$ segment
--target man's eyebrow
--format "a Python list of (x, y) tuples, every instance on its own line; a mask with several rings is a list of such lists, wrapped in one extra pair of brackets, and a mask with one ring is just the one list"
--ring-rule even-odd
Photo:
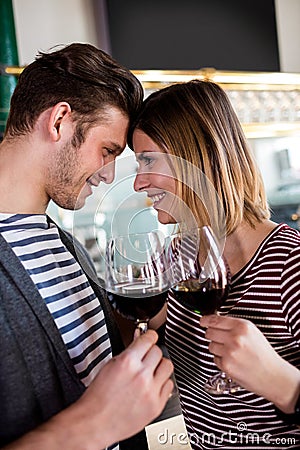
[(117, 143), (113, 142), (108, 142), (105, 146), (109, 148), (115, 152), (117, 153), (121, 153), (124, 149), (125, 148)]

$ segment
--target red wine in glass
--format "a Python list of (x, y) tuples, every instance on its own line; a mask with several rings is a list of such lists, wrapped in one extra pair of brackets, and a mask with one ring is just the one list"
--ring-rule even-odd
[[(185, 231), (175, 235), (171, 241), (168, 259), (173, 259), (173, 281), (171, 289), (175, 298), (183, 305), (190, 310), (202, 315), (217, 313), (222, 304), (228, 296), (230, 284), (230, 273), (229, 268), (222, 254), (223, 250), (220, 240), (217, 240), (209, 226), (205, 226), (194, 230)], [(215, 376), (211, 377), (205, 384), (204, 389), (208, 392), (216, 394), (233, 393), (241, 389), (236, 383), (223, 372), (218, 372)]]
[(187, 308), (199, 314), (204, 315), (212, 314), (216, 313), (222, 304), (223, 300), (227, 295), (228, 290), (228, 286), (222, 287), (215, 287), (210, 279), (200, 283), (199, 279), (191, 278), (189, 279), (180, 281), (174, 286), (171, 289), (176, 299), (180, 301)]
[(163, 307), (167, 299), (167, 292), (170, 286), (170, 278), (168, 275), (164, 247), (164, 239), (156, 232), (147, 232), (113, 237), (109, 240), (106, 251), (106, 288), (111, 305), (124, 317), (134, 321), (137, 328), (141, 334), (147, 330), (149, 320), (157, 314)]
[(132, 293), (133, 289), (138, 290), (145, 288), (141, 283), (135, 284), (121, 283), (115, 285), (115, 292), (107, 294), (111, 304), (116, 311), (125, 318), (129, 320), (133, 320), (135, 322), (147, 322), (152, 318), (158, 314), (165, 304), (167, 297), (167, 292), (155, 291), (155, 289), (149, 290), (148, 288), (147, 296), (142, 296), (134, 297)]

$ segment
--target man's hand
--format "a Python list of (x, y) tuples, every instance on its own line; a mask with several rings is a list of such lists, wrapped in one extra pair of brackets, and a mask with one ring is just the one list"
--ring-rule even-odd
[(7, 450), (79, 450), (83, 449), (92, 450), (98, 450), (106, 447), (116, 442), (127, 438), (138, 432), (161, 413), (173, 389), (173, 382), (170, 378), (173, 368), (171, 361), (163, 357), (160, 348), (155, 345), (158, 337), (156, 331), (150, 330), (135, 339), (126, 350), (108, 362), (101, 370), (79, 400), (39, 427), (5, 448)]
[(99, 422), (98, 416), (104, 416), (108, 423), (105, 427), (105, 432), (114, 436), (115, 441), (126, 438), (139, 431), (161, 413), (173, 389), (173, 383), (170, 378), (173, 370), (173, 366), (169, 359), (163, 358), (161, 349), (155, 345), (158, 335), (152, 329), (134, 340), (127, 349), (106, 364), (80, 400), (83, 411), (93, 409), (95, 424)]

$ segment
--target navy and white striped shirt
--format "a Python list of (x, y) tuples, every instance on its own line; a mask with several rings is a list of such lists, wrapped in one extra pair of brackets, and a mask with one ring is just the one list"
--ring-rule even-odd
[[(61, 241), (57, 228), (53, 223), (48, 224), (46, 215), (8, 214), (0, 214), (0, 228), (2, 234), (20, 260), (39, 291), (47, 306), (61, 335), (79, 378), (87, 387), (104, 364), (112, 357), (111, 346), (106, 326), (104, 314), (100, 303), (90, 285), (86, 276), (77, 262)], [(119, 448), (114, 446), (110, 448)]]

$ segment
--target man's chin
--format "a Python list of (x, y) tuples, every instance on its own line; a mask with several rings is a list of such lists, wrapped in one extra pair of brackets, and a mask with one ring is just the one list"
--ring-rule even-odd
[(86, 197), (84, 198), (78, 198), (73, 208), (73, 210), (79, 210), (84, 207), (84, 206), (86, 202)]
[(54, 199), (52, 199), (60, 208), (71, 211), (75, 211), (80, 209), (84, 206), (86, 201), (86, 197), (77, 197), (77, 199), (73, 199), (73, 201), (70, 197), (68, 200), (62, 201), (57, 201)]

